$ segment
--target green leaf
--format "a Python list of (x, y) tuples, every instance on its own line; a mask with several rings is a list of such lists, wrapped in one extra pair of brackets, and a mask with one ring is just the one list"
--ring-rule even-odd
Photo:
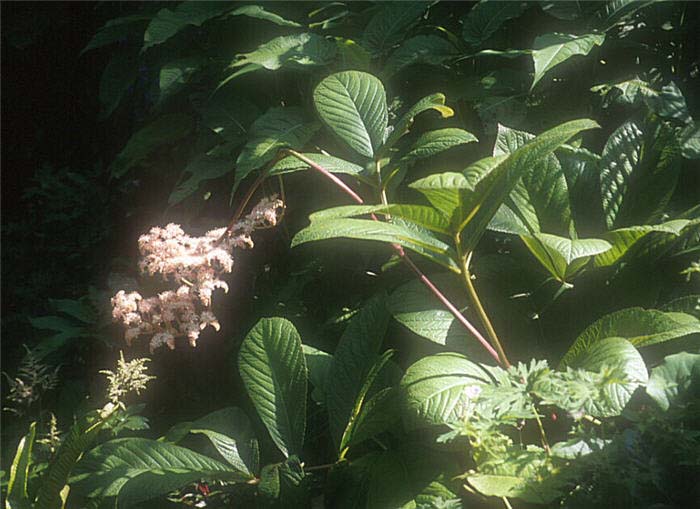
[(700, 294), (691, 294), (671, 301), (665, 304), (661, 308), (662, 311), (679, 312), (691, 315), (700, 320)]
[(680, 139), (682, 155), (688, 159), (700, 159), (700, 125), (694, 122), (692, 122), (681, 131), (679, 138)]
[(266, 318), (260, 320), (243, 341), (239, 354), (239, 370), (246, 389), (261, 419), (269, 431), (273, 441), (285, 456), (300, 452), (303, 444), (306, 422), (306, 410), (307, 372), (304, 356), (299, 335), (292, 323), (282, 318)]
[(296, 22), (284, 18), (272, 12), (266, 11), (265, 8), (259, 5), (245, 5), (236, 9), (230, 13), (230, 16), (238, 16), (240, 15), (256, 19), (268, 21), (280, 26), (289, 27), (301, 27), (302, 25)]
[(206, 63), (205, 59), (198, 57), (189, 57), (175, 60), (167, 63), (162, 66), (159, 73), (159, 85), (160, 95), (158, 100), (161, 103), (171, 96), (183, 89), (190, 80), (200, 69)]
[(316, 212), (309, 217), (312, 222), (319, 221), (327, 221), (331, 219), (353, 217), (375, 213), (382, 214), (387, 214), (393, 217), (398, 217), (406, 220), (433, 231), (440, 233), (449, 234), (449, 223), (446, 218), (435, 209), (429, 206), (396, 204), (388, 205), (355, 205), (336, 207)]
[(152, 16), (138, 14), (121, 17), (108, 21), (93, 37), (85, 48), (81, 51), (81, 55), (85, 52), (124, 40), (135, 34), (140, 34), (146, 27)]
[(472, 403), (469, 394), (469, 388), (491, 383), (491, 379), (485, 369), (469, 360), (463, 355), (452, 353), (442, 353), (423, 358), (409, 367), (400, 384), (404, 397), (404, 422), (409, 429), (457, 422), (463, 419)]
[(524, 12), (527, 7), (527, 3), (518, 1), (509, 2), (495, 1), (486, 1), (482, 0), (472, 7), (469, 11), (461, 20), (463, 25), (462, 32), (463, 39), (469, 44), (473, 46), (479, 46), (485, 42), (507, 21), (518, 17)]
[(346, 432), (347, 438), (344, 445), (348, 447), (370, 439), (378, 435), (383, 432), (394, 430), (397, 426), (401, 426), (399, 402), (399, 391), (393, 387), (387, 387), (380, 390), (365, 402), (363, 403), (359, 412), (352, 424), (352, 428), (349, 434)]
[(686, 124), (693, 120), (689, 113), (687, 104), (682, 92), (672, 80), (668, 85), (663, 86), (656, 97), (650, 97), (649, 101), (652, 108), (660, 117), (673, 119)]
[[(453, 172), (446, 172), (429, 176), (414, 182), (409, 187), (416, 189), (423, 194), (433, 207), (439, 211), (449, 221), (450, 225), (458, 225), (463, 219), (462, 204), (465, 200), (464, 195), (468, 192), (474, 192), (474, 179), (469, 180), (464, 174)], [(475, 164), (491, 163), (490, 168), (496, 167), (498, 163), (506, 158), (502, 158), (497, 160), (487, 161), (483, 160)]]
[(324, 351), (315, 348), (309, 345), (303, 344), (303, 349), (309, 376), (309, 380), (313, 388), (311, 395), (316, 402), (324, 405), (326, 401), (326, 388), (328, 383), (332, 359), (332, 355)]
[(604, 147), (600, 163), (600, 182), (604, 215), (608, 228), (627, 226), (648, 222), (660, 215), (675, 189), (680, 169), (680, 149), (672, 129), (659, 123), (640, 126), (633, 122), (626, 122), (611, 135)]
[(321, 119), (331, 130), (360, 155), (370, 158), (374, 158), (378, 149), (382, 144), (388, 120), (386, 96), (382, 83), (375, 77), (367, 73), (354, 71), (345, 71), (328, 76), (315, 88), (313, 96), (316, 109)]
[(432, 156), (456, 146), (478, 141), (474, 135), (464, 130), (457, 128), (445, 128), (443, 129), (429, 131), (421, 135), (409, 151), (402, 157), (402, 161), (412, 161)]
[(100, 107), (100, 117), (104, 119), (108, 118), (118, 106), (125, 95), (135, 82), (138, 75), (138, 65), (137, 56), (129, 51), (123, 51), (117, 53), (111, 58), (102, 74), (100, 81), (99, 93)]
[(64, 491), (74, 467), (80, 458), (96, 439), (106, 420), (93, 414), (85, 417), (80, 421), (74, 424), (63, 440), (56, 454), (55, 458), (50, 464), (42, 479), (36, 498), (35, 509), (62, 509), (64, 505)]
[(245, 141), (249, 128), (254, 121), (260, 117), (261, 112), (254, 104), (242, 97), (236, 90), (221, 90), (197, 108), (201, 115), (203, 124), (219, 135), (224, 140), (234, 146)]
[(32, 460), (32, 449), (34, 444), (36, 433), (36, 422), (31, 422), (28, 433), (20, 440), (17, 448), (14, 459), (11, 464), (5, 504), (6, 509), (29, 509), (31, 506), (27, 491), (27, 483), (29, 476), (29, 471)]
[(328, 411), (330, 431), (335, 443), (339, 445), (353, 413), (355, 404), (370, 373), (378, 358), (389, 321), (389, 316), (384, 303), (384, 295), (380, 294), (368, 301), (356, 315), (352, 318), (340, 339), (332, 359), (326, 389), (326, 402)]
[(400, 43), (411, 28), (417, 24), (428, 7), (429, 2), (387, 2), (380, 4), (377, 10), (366, 26), (362, 38), (362, 45), (369, 50), (373, 56), (378, 56)]
[(286, 65), (309, 66), (326, 65), (332, 61), (336, 53), (335, 45), (320, 35), (309, 33), (300, 34), (277, 37), (261, 45), (255, 50), (251, 52), (237, 55), (237, 60), (230, 65), (234, 68), (243, 66), (254, 65), (270, 70), (277, 70)]
[(616, 102), (620, 104), (631, 105), (640, 102), (652, 100), (658, 97), (658, 91), (651, 87), (647, 82), (636, 77), (633, 79), (615, 83), (608, 83), (597, 85), (591, 88), (591, 91), (602, 94), (604, 98), (603, 107), (607, 107), (612, 102)]
[(200, 26), (209, 20), (218, 17), (231, 10), (231, 4), (219, 2), (199, 1), (184, 1), (172, 10), (165, 8), (160, 10), (151, 21), (145, 31), (142, 52), (166, 41), (188, 26)]
[[(530, 232), (535, 233), (542, 231), (559, 235), (568, 234), (571, 218), (571, 212), (567, 182), (560, 164), (554, 154), (550, 154), (525, 171), (511, 193), (508, 202), (512, 209), (519, 214), (521, 220), (527, 225)], [(533, 140), (535, 136), (529, 133), (508, 128), (499, 124), (493, 155), (509, 154)]]
[(657, 403), (662, 410), (666, 411), (673, 405), (680, 405), (697, 397), (697, 393), (700, 388), (700, 354), (694, 354), (686, 352), (682, 352), (666, 357), (661, 365), (653, 368), (646, 389), (647, 394)]
[(189, 176), (177, 185), (170, 195), (168, 201), (168, 205), (176, 205), (195, 193), (203, 182), (221, 177), (233, 170), (233, 164), (230, 157), (222, 156), (211, 156), (206, 154), (202, 154), (190, 162), (185, 168), (183, 173)]
[(557, 33), (552, 33), (536, 37), (534, 42), (532, 55), (535, 68), (535, 72), (531, 91), (540, 80), (541, 80), (548, 71), (575, 55), (586, 55), (596, 46), (602, 45), (605, 39), (605, 35), (593, 33), (581, 35), (577, 35)]
[(95, 448), (85, 455), (79, 466), (80, 475), (76, 478), (76, 485), (91, 496), (108, 497), (116, 497), (116, 506), (120, 508), (134, 507), (138, 503), (162, 496), (185, 485), (204, 479), (209, 481), (220, 480), (244, 482), (248, 478), (234, 471), (225, 464), (185, 448), (173, 444), (140, 438), (123, 438), (109, 441)]
[(678, 237), (683, 229), (691, 222), (686, 219), (679, 219), (656, 225), (644, 225), (612, 230), (603, 234), (602, 237), (612, 245), (611, 249), (595, 256), (594, 261), (596, 266), (608, 266), (612, 265), (621, 259), (625, 254), (629, 250), (641, 239), (650, 233), (655, 232), (670, 234)]
[(393, 127), (393, 129), (387, 138), (382, 149), (382, 153), (386, 153), (402, 136), (408, 132), (414, 121), (416, 116), (422, 113), (431, 110), (439, 112), (442, 118), (448, 118), (454, 116), (454, 111), (449, 107), (445, 106), (445, 95), (441, 93), (436, 93), (423, 98), (413, 105), (399, 120)]
[(299, 149), (308, 142), (318, 129), (319, 125), (315, 122), (309, 122), (303, 110), (297, 107), (279, 108), (270, 109), (253, 123), (249, 132), (249, 140), (240, 152), (236, 162), (236, 180), (234, 186), (234, 191), (247, 176), (254, 170), (261, 167), (276, 157), (280, 149), (289, 147)]
[(637, 350), (628, 340), (618, 337), (608, 337), (590, 345), (588, 349), (574, 360), (570, 366), (594, 372), (599, 371), (605, 366), (618, 369), (625, 375), (624, 379), (615, 378), (607, 381), (602, 388), (602, 395), (590, 401), (584, 407), (585, 412), (596, 417), (611, 417), (619, 415), (628, 403), (637, 387), (646, 383), (648, 379), (648, 373), (643, 359)]
[(457, 49), (445, 38), (433, 35), (420, 35), (411, 38), (403, 42), (389, 57), (384, 64), (383, 73), (385, 76), (390, 77), (407, 67), (416, 64), (420, 64), (439, 65), (446, 61), (455, 57), (459, 54)]
[(132, 168), (145, 160), (157, 149), (163, 146), (172, 144), (186, 137), (191, 131), (193, 127), (193, 122), (190, 116), (182, 114), (169, 114), (160, 117), (132, 135), (126, 146), (117, 156), (108, 169), (114, 178), (118, 178), (123, 176)]
[(544, 267), (560, 282), (567, 282), (581, 271), (593, 256), (609, 251), (612, 246), (607, 241), (599, 239), (570, 239), (548, 234), (536, 233), (532, 235), (521, 235), (523, 242)]
[(612, 337), (621, 337), (626, 339), (633, 345), (638, 348), (663, 342), (700, 332), (700, 320), (683, 313), (669, 313), (657, 310), (635, 307), (622, 310), (606, 315), (587, 327), (578, 337), (562, 359), (560, 366), (571, 365), (595, 343), (605, 338)]
[[(390, 296), (387, 305), (392, 315), (396, 320), (414, 333), (433, 342), (443, 345), (448, 343), (461, 346), (466, 343), (469, 336), (463, 327), (456, 322), (453, 314), (444, 308), (444, 306), (422, 282), (415, 280), (398, 287)], [(463, 288), (453, 273), (431, 275), (430, 280), (460, 309), (466, 306), (466, 300)]]
[[(309, 153), (304, 153), (303, 155), (332, 173), (338, 173), (352, 175), (362, 179), (363, 167), (354, 163), (335, 157), (323, 154)], [(309, 169), (310, 167), (304, 162), (293, 156), (287, 156), (275, 164), (270, 170), (269, 175), (279, 175)]]
[(453, 250), (446, 244), (426, 232), (422, 232), (402, 225), (370, 220), (341, 218), (324, 221), (314, 221), (306, 228), (297, 233), (292, 240), (292, 247), (308, 242), (336, 238), (348, 238), (362, 240), (370, 240), (398, 244), (454, 271), (458, 270)]
[(346, 426), (341, 438), (339, 448), (340, 452), (344, 451), (354, 439), (356, 422), (363, 408), (366, 399), (370, 390), (373, 387), (378, 376), (393, 355), (394, 351), (388, 349), (385, 353), (378, 357), (368, 372), (357, 395)]
[(598, 124), (591, 120), (582, 119), (561, 124), (537, 136), (530, 142), (514, 151), (506, 159), (487, 158), (467, 168), (464, 173), (467, 178), (476, 180), (475, 190), (461, 207), (469, 212), (464, 215), (458, 228), (463, 229), (462, 237), (465, 252), (473, 250), (489, 223), (513, 188), (521, 176), (575, 135), (584, 130), (596, 128)]

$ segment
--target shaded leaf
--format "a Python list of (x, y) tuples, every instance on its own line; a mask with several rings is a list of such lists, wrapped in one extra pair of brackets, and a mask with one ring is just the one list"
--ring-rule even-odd
[(409, 151), (402, 158), (403, 161), (411, 161), (432, 156), (456, 146), (478, 141), (474, 135), (464, 130), (457, 128), (445, 128), (443, 129), (429, 131), (421, 135)]
[(476, 46), (483, 44), (487, 40), (507, 21), (518, 17), (524, 12), (527, 7), (527, 3), (518, 1), (506, 2), (491, 0), (482, 0), (473, 6), (469, 11), (461, 20), (463, 25), (462, 32), (462, 37), (469, 45)]
[(159, 88), (160, 92), (159, 101), (160, 103), (183, 88), (197, 71), (207, 62), (203, 59), (198, 57), (189, 57), (172, 61), (165, 64), (161, 67), (159, 75)]
[(133, 35), (145, 30), (151, 16), (140, 14), (134, 14), (121, 17), (108, 21), (93, 37), (85, 48), (81, 51), (81, 55), (87, 51), (126, 40)]
[(332, 355), (309, 345), (303, 344), (303, 349), (309, 376), (309, 380), (313, 386), (312, 397), (316, 402), (325, 404), (326, 388), (328, 383), (330, 370), (332, 361)]
[(188, 26), (200, 26), (208, 20), (222, 15), (232, 8), (231, 4), (219, 2), (201, 1), (185, 1), (178, 5), (172, 10), (165, 8), (160, 10), (150, 22), (144, 34), (144, 43), (142, 49), (144, 51), (156, 45), (161, 44), (175, 35)]
[(449, 107), (445, 106), (445, 96), (441, 93), (436, 93), (423, 98), (413, 105), (398, 121), (393, 127), (393, 129), (387, 138), (382, 149), (382, 153), (387, 152), (402, 136), (408, 132), (414, 121), (415, 117), (421, 113), (431, 110), (435, 110), (440, 114), (442, 118), (448, 118), (454, 116), (454, 111)]
[(379, 4), (375, 13), (366, 26), (362, 38), (362, 45), (369, 50), (373, 56), (377, 56), (397, 45), (411, 28), (417, 24), (428, 7), (429, 2), (385, 2)]
[[(347, 174), (355, 176), (360, 176), (364, 171), (363, 167), (354, 163), (335, 157), (323, 154), (309, 153), (304, 153), (303, 155), (332, 173), (336, 173)], [(287, 156), (275, 164), (269, 171), (269, 175), (279, 175), (309, 169), (309, 166), (304, 162), (293, 156)]]
[(182, 173), (189, 176), (179, 183), (169, 196), (168, 205), (176, 205), (195, 193), (203, 182), (221, 177), (233, 170), (233, 164), (230, 157), (222, 156), (213, 156), (203, 154), (189, 162)]
[(383, 72), (385, 76), (390, 77), (407, 67), (416, 64), (420, 64), (439, 65), (459, 54), (456, 48), (447, 39), (433, 35), (420, 35), (404, 41), (389, 57), (384, 64)]
[(603, 234), (602, 237), (612, 245), (611, 249), (595, 256), (594, 262), (596, 266), (608, 266), (613, 264), (620, 260), (626, 253), (630, 249), (641, 239), (650, 233), (654, 232), (665, 233), (670, 235), (679, 236), (681, 232), (690, 222), (688, 219), (679, 219), (656, 225), (644, 225), (612, 230)]
[(10, 467), (9, 479), (8, 481), (5, 505), (6, 509), (22, 509), (31, 507), (31, 503), (28, 496), (27, 485), (32, 458), (32, 451), (36, 435), (36, 422), (32, 422), (26, 435), (20, 439), (14, 458)]
[(261, 45), (255, 50), (249, 53), (237, 55), (237, 60), (232, 63), (231, 67), (254, 65), (270, 70), (276, 70), (287, 64), (306, 66), (326, 65), (334, 58), (336, 51), (335, 45), (320, 35), (309, 33), (300, 34), (277, 37)]

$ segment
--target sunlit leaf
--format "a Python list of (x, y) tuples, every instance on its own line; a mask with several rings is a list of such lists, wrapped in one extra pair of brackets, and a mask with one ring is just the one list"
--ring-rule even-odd
[(647, 394), (666, 412), (672, 405), (681, 404), (697, 396), (700, 391), (700, 355), (686, 352), (681, 352), (666, 357), (661, 365), (653, 368), (646, 389)]
[(445, 96), (441, 93), (436, 93), (423, 98), (413, 105), (398, 121), (384, 143), (383, 152), (385, 152), (393, 146), (402, 136), (408, 132), (414, 121), (415, 117), (421, 113), (431, 110), (435, 110), (440, 114), (442, 118), (448, 118), (454, 116), (454, 111), (445, 105)]
[(29, 509), (31, 506), (27, 490), (27, 485), (29, 477), (29, 471), (32, 461), (32, 451), (36, 434), (36, 422), (32, 422), (26, 435), (20, 439), (14, 458), (10, 467), (9, 480), (7, 485), (6, 504), (6, 509)]
[(464, 130), (457, 128), (446, 128), (426, 132), (421, 135), (411, 148), (402, 158), (403, 161), (411, 161), (432, 156), (456, 146), (478, 141), (474, 135)]
[(535, 72), (533, 82), (531, 89), (541, 80), (548, 71), (572, 57), (578, 55), (587, 55), (596, 46), (602, 45), (605, 39), (605, 34), (600, 34), (592, 33), (581, 35), (575, 35), (559, 33), (552, 33), (536, 37), (534, 42), (532, 55), (535, 68)]
[(570, 239), (548, 234), (536, 233), (531, 235), (521, 235), (522, 240), (533, 254), (548, 271), (560, 282), (567, 282), (581, 271), (593, 256), (603, 253), (611, 249), (611, 244), (601, 239)]

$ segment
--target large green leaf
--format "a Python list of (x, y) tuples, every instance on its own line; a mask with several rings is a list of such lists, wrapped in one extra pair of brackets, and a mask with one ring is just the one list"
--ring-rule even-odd
[(261, 111), (252, 103), (244, 98), (235, 90), (227, 89), (218, 92), (213, 96), (208, 98), (203, 104), (197, 105), (203, 124), (216, 133), (225, 141), (235, 146), (245, 141), (249, 128), (254, 121), (260, 117)]
[(397, 426), (401, 426), (399, 399), (399, 391), (394, 387), (385, 387), (377, 392), (370, 398), (362, 404), (360, 410), (352, 422), (352, 428), (344, 436), (344, 444), (346, 447), (363, 442), (383, 432), (394, 430)]
[(690, 159), (700, 159), (700, 124), (693, 122), (684, 128), (684, 129), (680, 134), (681, 149), (683, 157)]
[(171, 96), (182, 90), (194, 75), (207, 63), (205, 59), (200, 57), (188, 57), (167, 62), (161, 68), (159, 74), (159, 88), (160, 92), (159, 99), (159, 103), (161, 103)]
[(308, 242), (336, 238), (349, 238), (361, 240), (370, 240), (398, 244), (454, 271), (458, 270), (453, 249), (440, 240), (426, 232), (410, 228), (403, 225), (371, 220), (342, 218), (323, 221), (314, 221), (307, 227), (296, 234), (292, 241), (292, 247)]
[(472, 402), (470, 396), (472, 388), (491, 383), (491, 379), (485, 369), (469, 360), (463, 355), (452, 353), (443, 353), (423, 358), (409, 367), (400, 383), (404, 394), (404, 421), (409, 428), (437, 425), (460, 421), (466, 414)]
[(582, 119), (561, 124), (537, 136), (530, 142), (514, 151), (500, 163), (493, 158), (484, 160), (491, 162), (482, 169), (478, 163), (465, 170), (465, 177), (477, 180), (474, 193), (469, 196), (466, 205), (468, 211), (458, 228), (463, 229), (462, 236), (466, 251), (472, 251), (491, 220), (522, 175), (552, 153), (563, 144), (581, 131), (595, 128), (599, 125), (592, 120)]
[(428, 7), (429, 2), (385, 2), (379, 4), (375, 13), (366, 26), (362, 38), (362, 44), (374, 56), (380, 55), (398, 44), (412, 27), (417, 24)]
[(661, 311), (675, 312), (679, 312), (691, 315), (700, 320), (700, 294), (691, 294), (673, 300), (661, 306)]
[[(335, 157), (323, 154), (309, 153), (301, 154), (332, 173), (336, 173), (347, 174), (363, 178), (361, 174), (364, 172), (364, 168), (360, 165)], [(269, 171), (269, 175), (279, 175), (308, 169), (310, 168), (308, 164), (293, 156), (287, 156), (276, 163)]]
[(459, 54), (457, 49), (445, 38), (434, 35), (421, 35), (411, 38), (403, 42), (389, 57), (384, 64), (383, 73), (385, 76), (390, 77), (406, 67), (416, 64), (440, 65), (444, 62), (453, 58)]
[(437, 111), (444, 118), (448, 118), (454, 116), (454, 111), (449, 107), (445, 106), (445, 96), (441, 93), (436, 93), (423, 98), (413, 105), (398, 121), (393, 127), (393, 129), (387, 138), (385, 143), (382, 149), (382, 153), (387, 152), (402, 136), (408, 132), (414, 121), (416, 116), (424, 112), (431, 110)]
[[(435, 208), (447, 219), (451, 226), (457, 226), (463, 219), (462, 203), (467, 200), (463, 196), (469, 192), (474, 192), (474, 182), (461, 173), (451, 172), (446, 172), (429, 176), (414, 182), (409, 186), (422, 193), (431, 204)], [(474, 164), (485, 166), (492, 169), (506, 158), (495, 159), (489, 160), (483, 160)]]
[(116, 506), (120, 508), (133, 507), (135, 504), (161, 496), (190, 483), (204, 479), (209, 480), (244, 481), (248, 478), (234, 471), (225, 464), (185, 448), (173, 444), (140, 438), (123, 438), (107, 442), (88, 452), (79, 464), (79, 473), (75, 480), (77, 487), (92, 496), (107, 497), (116, 497)]
[(234, 190), (253, 170), (261, 167), (276, 157), (280, 149), (289, 147), (299, 149), (315, 134), (319, 127), (316, 122), (310, 122), (301, 108), (293, 107), (286, 108), (280, 107), (270, 109), (256, 120), (250, 128), (248, 141), (241, 151), (236, 162), (236, 178)]
[(700, 354), (681, 352), (666, 357), (661, 365), (653, 368), (646, 389), (647, 394), (665, 411), (673, 405), (680, 405), (696, 397), (700, 391)]
[(603, 209), (608, 228), (622, 227), (647, 222), (661, 214), (675, 188), (679, 172), (680, 150), (671, 128), (659, 123), (642, 125), (629, 121), (618, 128), (610, 137), (604, 147), (600, 163), (600, 180)]
[(460, 145), (478, 141), (474, 135), (464, 130), (457, 128), (446, 128), (442, 129), (429, 131), (421, 135), (408, 152), (402, 157), (402, 161), (406, 162), (433, 156), (451, 148)]
[(171, 205), (176, 205), (195, 193), (203, 182), (221, 177), (229, 172), (233, 171), (233, 164), (230, 157), (202, 154), (190, 162), (185, 168), (183, 172), (187, 177), (179, 183), (169, 196), (168, 203)]
[(664, 233), (678, 237), (681, 232), (690, 222), (688, 219), (679, 219), (656, 225), (643, 225), (617, 229), (605, 233), (601, 236), (612, 245), (611, 249), (595, 256), (594, 261), (596, 266), (608, 266), (613, 264), (620, 260), (638, 241), (650, 233), (655, 232)]
[(311, 395), (314, 400), (318, 403), (325, 404), (326, 398), (326, 388), (328, 383), (332, 359), (332, 355), (309, 345), (304, 344), (303, 348), (310, 381), (313, 388)]
[[(568, 233), (571, 219), (571, 213), (567, 182), (560, 164), (554, 154), (550, 154), (525, 171), (511, 193), (508, 202), (512, 209), (518, 213), (522, 221), (528, 226), (530, 231), (534, 233), (542, 231), (549, 233), (560, 235)], [(533, 140), (535, 135), (525, 132), (512, 129), (499, 124), (493, 155), (509, 154)]]
[(374, 158), (378, 149), (382, 144), (388, 120), (388, 114), (385, 91), (381, 82), (375, 77), (367, 73), (354, 71), (345, 71), (328, 76), (315, 88), (313, 96), (316, 109), (321, 119), (331, 130), (360, 155), (370, 158)]
[(388, 215), (392, 217), (398, 217), (406, 220), (433, 231), (440, 233), (449, 234), (449, 222), (441, 213), (434, 208), (429, 206), (404, 204), (391, 204), (387, 205), (355, 205), (336, 207), (316, 212), (310, 216), (310, 221), (327, 221), (331, 219), (353, 217), (375, 213)]
[(381, 294), (367, 302), (359, 312), (349, 322), (339, 342), (332, 359), (326, 389), (326, 399), (331, 435), (338, 446), (353, 414), (356, 401), (366, 380), (378, 358), (389, 321), (389, 316), (384, 303), (385, 296)]
[(463, 25), (462, 32), (463, 39), (469, 44), (474, 46), (478, 46), (482, 44), (487, 40), (508, 20), (519, 17), (523, 13), (527, 6), (527, 2), (515, 1), (508, 1), (482, 0), (472, 7), (469, 11), (461, 20)]
[(121, 17), (108, 21), (93, 37), (85, 48), (81, 51), (81, 55), (90, 50), (113, 44), (136, 34), (140, 34), (146, 27), (152, 16), (141, 14), (135, 14)]
[(32, 460), (32, 451), (36, 434), (36, 422), (32, 422), (26, 435), (21, 438), (16, 451), (14, 459), (11, 464), (5, 504), (5, 509), (29, 509), (31, 505), (28, 495), (27, 488), (27, 483), (29, 476), (29, 471)]
[(521, 235), (523, 242), (544, 267), (560, 282), (567, 282), (574, 277), (582, 270), (592, 257), (610, 250), (612, 246), (607, 241), (600, 239), (571, 239), (543, 233), (536, 233), (532, 235)]
[(626, 339), (633, 345), (638, 348), (663, 342), (700, 332), (700, 321), (691, 315), (675, 312), (665, 312), (657, 310), (636, 307), (621, 310), (605, 316), (590, 325), (581, 333), (562, 359), (561, 366), (572, 365), (592, 347), (596, 342), (609, 337), (621, 337)]
[[(456, 323), (454, 315), (446, 309), (422, 282), (415, 280), (401, 286), (394, 291), (386, 303), (393, 317), (400, 323), (417, 335), (444, 346), (449, 340), (450, 344), (461, 345), (467, 343), (468, 334), (462, 326)], [(463, 288), (454, 274), (444, 274), (432, 275), (430, 279), (450, 300), (461, 309), (466, 305), (466, 299)]]
[(301, 451), (304, 439), (306, 420), (307, 369), (299, 335), (292, 323), (282, 318), (260, 319), (241, 344), (238, 363), (241, 376), (248, 393), (260, 417), (278, 448), (287, 456)]
[(595, 372), (600, 370), (605, 366), (618, 369), (625, 377), (621, 379), (617, 378), (606, 380), (599, 397), (591, 398), (583, 408), (585, 412), (596, 417), (611, 417), (619, 415), (628, 403), (637, 387), (646, 383), (648, 379), (648, 373), (643, 359), (635, 347), (627, 339), (616, 337), (608, 337), (592, 344), (582, 355), (575, 359), (571, 366)]
[(249, 65), (254, 65), (271, 70), (276, 70), (286, 65), (312, 66), (325, 65), (331, 62), (336, 52), (336, 45), (319, 35), (310, 33), (299, 34), (277, 37), (261, 45), (255, 50), (251, 52), (237, 55), (237, 60), (230, 65), (234, 68)]
[(244, 16), (262, 20), (269, 21), (279, 26), (298, 28), (302, 26), (301, 24), (284, 18), (272, 12), (264, 10), (266, 9), (259, 5), (245, 5), (236, 9), (229, 14), (232, 16)]
[(600, 34), (592, 33), (581, 35), (576, 35), (557, 33), (552, 33), (539, 36), (534, 40), (532, 55), (535, 68), (535, 72), (533, 82), (531, 89), (541, 80), (548, 71), (575, 55), (586, 55), (596, 46), (602, 45), (605, 39), (605, 34)]
[(176, 113), (162, 116), (133, 134), (125, 147), (118, 155), (109, 167), (111, 174), (115, 177), (120, 177), (127, 173), (131, 168), (142, 162), (153, 152), (160, 147), (174, 143), (187, 136), (193, 128), (193, 122), (191, 116)]
[(160, 10), (148, 25), (144, 35), (143, 51), (166, 41), (188, 26), (200, 26), (208, 20), (222, 15), (228, 11), (232, 10), (232, 5), (224, 2), (196, 1), (184, 1), (172, 10), (165, 8)]

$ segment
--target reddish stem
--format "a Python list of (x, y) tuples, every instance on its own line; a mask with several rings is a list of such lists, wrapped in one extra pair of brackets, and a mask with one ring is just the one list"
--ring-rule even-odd
[[(420, 280), (435, 296), (454, 316), (482, 345), (495, 360), (502, 365), (502, 361), (497, 353), (491, 345), (481, 334), (463, 315), (459, 310), (432, 282), (414, 263), (408, 256), (402, 247), (397, 244), (392, 244), (392, 246), (399, 256), (411, 269), (416, 274)], [(295, 157), (305, 163), (331, 180), (350, 196), (357, 204), (364, 204), (363, 199), (341, 180), (324, 168), (302, 154), (292, 150), (288, 149), (283, 151)], [(375, 221), (380, 221), (373, 213), (371, 216)]]

